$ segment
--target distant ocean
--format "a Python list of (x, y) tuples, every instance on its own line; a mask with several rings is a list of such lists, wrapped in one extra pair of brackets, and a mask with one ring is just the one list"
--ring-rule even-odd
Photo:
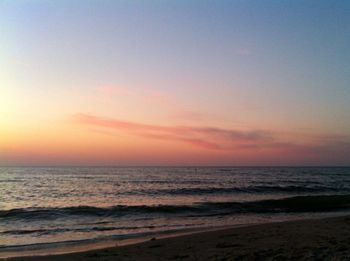
[(132, 238), (192, 228), (198, 228), (277, 221), (314, 217), (332, 216), (350, 213), (350, 168), (272, 167), (141, 167), (134, 168), (118, 167), (38, 167), (32, 168), (16, 167), (4, 168), (0, 169), (0, 252), (27, 246), (43, 246), (73, 242), (86, 242), (100, 240)]

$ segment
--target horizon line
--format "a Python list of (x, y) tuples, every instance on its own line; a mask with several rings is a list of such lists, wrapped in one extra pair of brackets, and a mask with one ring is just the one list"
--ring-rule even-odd
[(67, 168), (77, 167), (92, 168), (219, 168), (217, 167), (224, 168), (350, 168), (350, 165), (7, 165), (1, 166), (0, 164), (0, 168), (10, 168), (14, 167), (25, 168), (60, 168), (58, 167)]

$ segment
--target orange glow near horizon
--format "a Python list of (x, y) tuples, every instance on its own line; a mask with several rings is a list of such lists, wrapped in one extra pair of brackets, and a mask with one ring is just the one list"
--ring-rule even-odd
[[(42, 127), (27, 129), (25, 135), (20, 129), (1, 133), (2, 138), (1, 149), (7, 153), (2, 155), (3, 165), (143, 165), (279, 165), (294, 164), (302, 162), (318, 164), (322, 159), (346, 160), (346, 155), (341, 154), (348, 149), (335, 140), (329, 141), (322, 137), (323, 143), (309, 137), (290, 135), (289, 140), (286, 135), (280, 135), (271, 131), (251, 130), (236, 130), (204, 126), (162, 126), (103, 117), (89, 114), (78, 113), (72, 115), (66, 120), (49, 128)], [(328, 156), (333, 149), (332, 157)]]

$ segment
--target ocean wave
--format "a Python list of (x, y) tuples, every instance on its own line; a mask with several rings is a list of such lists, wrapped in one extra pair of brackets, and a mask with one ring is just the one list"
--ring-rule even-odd
[(255, 201), (247, 202), (223, 202), (205, 203), (205, 204), (214, 208), (230, 210), (234, 213), (286, 213), (317, 212), (326, 212), (344, 210), (350, 210), (350, 195), (322, 195), (316, 196), (300, 196), (284, 198), (280, 199), (268, 200)]
[[(154, 226), (150, 225), (148, 226), (94, 226), (90, 226), (79, 228), (66, 228), (44, 229), (27, 229), (11, 230), (7, 230), (0, 232), (0, 234), (7, 235), (19, 235), (34, 234), (42, 236), (43, 235), (62, 233), (69, 232), (77, 232), (81, 233), (85, 232), (102, 231), (106, 231), (127, 230), (148, 229), (153, 229), (158, 228), (165, 227), (165, 225), (163, 226)], [(168, 227), (175, 227), (177, 226), (171, 225), (166, 225), (167, 228)]]
[(275, 186), (255, 185), (257, 186), (237, 187), (215, 187), (203, 188), (197, 187), (193, 188), (184, 188), (164, 189), (141, 191), (135, 193), (153, 194), (156, 195), (164, 194), (179, 195), (193, 195), (210, 194), (249, 193), (263, 193), (267, 194), (272, 193), (329, 193), (342, 191), (343, 192), (350, 192), (350, 188), (339, 188), (327, 186), (317, 186), (319, 185), (311, 186), (299, 186), (293, 185), (279, 186)]
[(181, 215), (182, 216), (191, 216), (195, 215), (199, 216), (236, 214), (251, 213), (283, 213), (320, 212), (324, 212), (344, 210), (350, 210), (350, 195), (322, 195), (318, 196), (301, 196), (278, 199), (243, 202), (207, 202), (188, 205), (141, 205), (135, 206), (119, 205), (107, 208), (103, 208), (88, 206), (84, 206), (57, 208), (27, 208), (4, 210), (0, 210), (0, 221), (21, 220), (27, 221), (36, 220), (51, 219), (87, 216), (98, 217), (120, 217), (129, 215), (134, 216), (156, 215), (173, 216)]
[(154, 206), (142, 205), (135, 206), (121, 205), (111, 207), (107, 208), (102, 208), (90, 206), (62, 207), (64, 208), (22, 208), (7, 210), (0, 210), (0, 220), (3, 219), (9, 220), (10, 219), (22, 219), (26, 220), (35, 219), (47, 219), (64, 217), (71, 216), (85, 216), (108, 217), (114, 217), (123, 216), (129, 214), (129, 215), (145, 213), (178, 213), (183, 212), (190, 211), (194, 209), (194, 207), (189, 205), (188, 206), (180, 205), (158, 205)]

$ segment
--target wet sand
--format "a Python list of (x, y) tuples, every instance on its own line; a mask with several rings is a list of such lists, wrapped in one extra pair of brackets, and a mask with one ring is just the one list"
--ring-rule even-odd
[(28, 260), (51, 261), (76, 260), (190, 260), (350, 260), (350, 216), (310, 220), (304, 220), (254, 225), (193, 234), (168, 238), (158, 239), (154, 238), (146, 242), (136, 244), (69, 254), (45, 256), (38, 256), (13, 258), (9, 260)]

